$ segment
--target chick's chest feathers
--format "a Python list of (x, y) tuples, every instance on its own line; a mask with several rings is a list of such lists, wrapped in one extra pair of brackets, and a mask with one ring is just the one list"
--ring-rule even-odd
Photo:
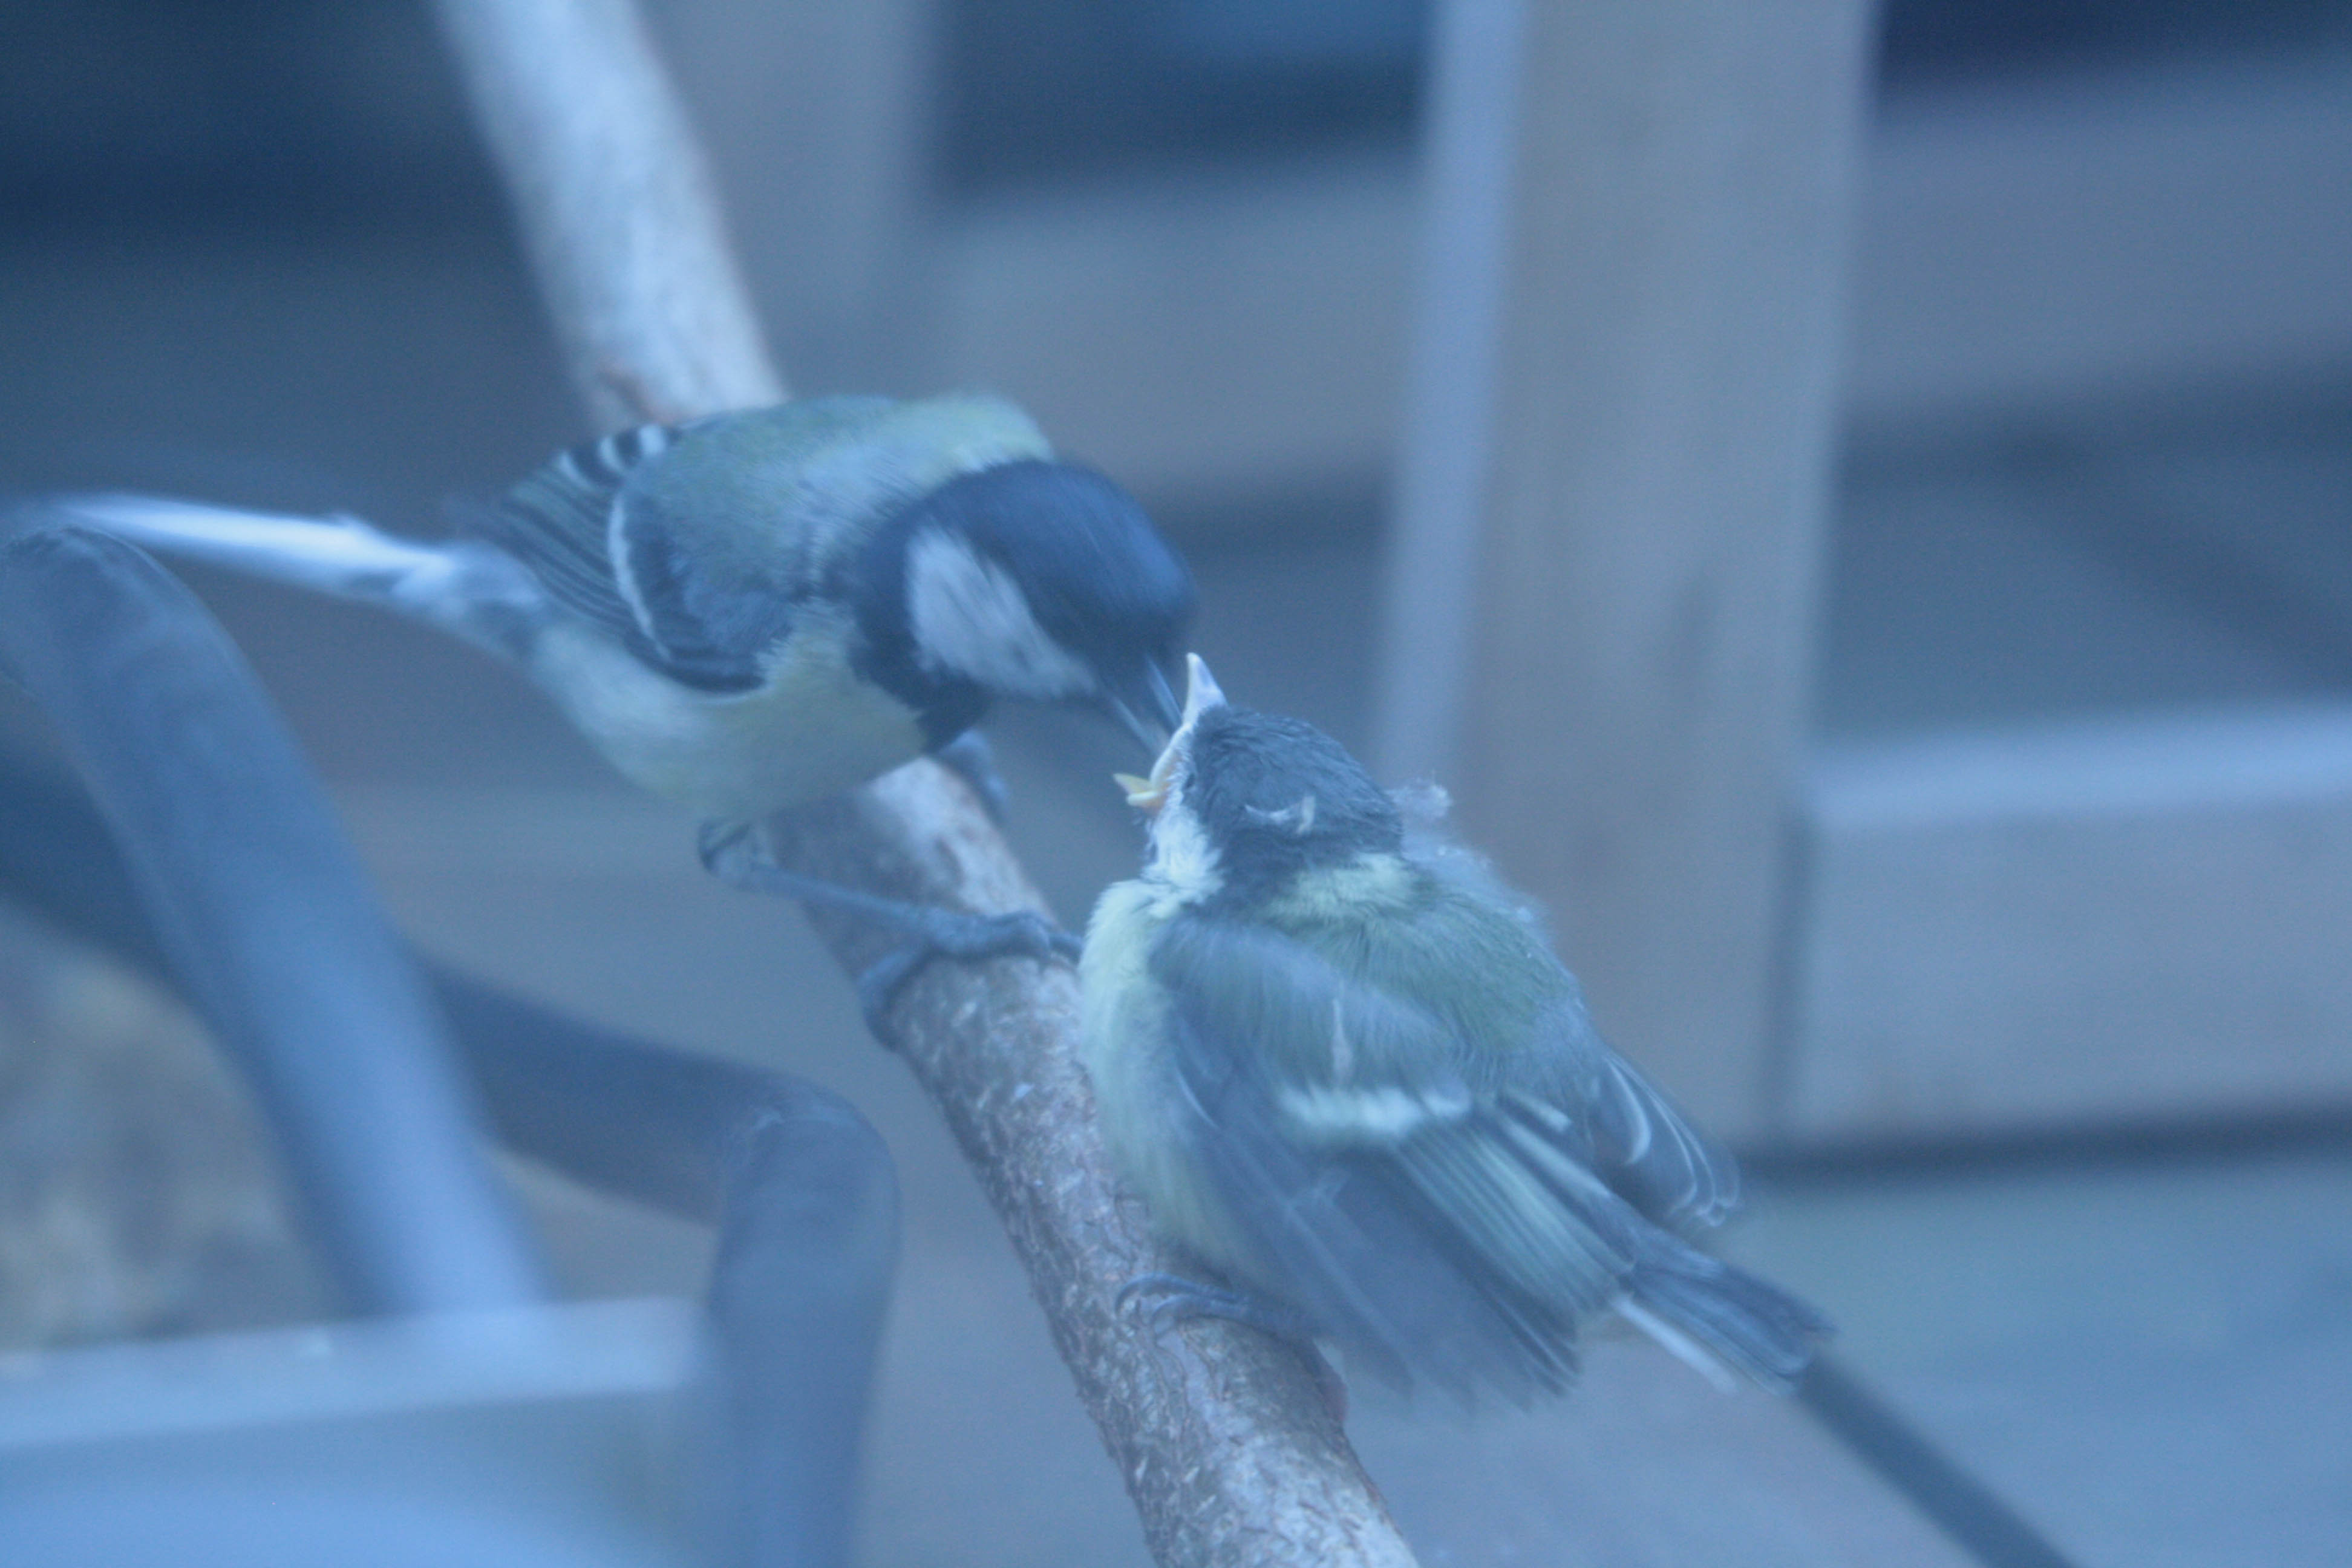
[(1213, 1192), (1200, 1178), (1180, 1129), (1178, 1098), (1182, 1092), (1171, 1054), (1167, 994), (1150, 973), (1152, 946), (1184, 906), (1166, 885), (1140, 879), (1114, 884), (1102, 894), (1089, 921), (1079, 966), (1081, 994), (1081, 1057), (1094, 1089), (1099, 1123), (1113, 1165), (1146, 1205), (1156, 1228), (1213, 1259), (1224, 1260), (1233, 1249), (1227, 1219), (1215, 1208)]

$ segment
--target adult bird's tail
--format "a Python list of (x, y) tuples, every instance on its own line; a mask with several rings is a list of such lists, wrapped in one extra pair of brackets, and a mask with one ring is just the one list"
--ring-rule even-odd
[(549, 612), (546, 595), (520, 563), (489, 545), (470, 540), (433, 542), (399, 538), (350, 516), (303, 517), (123, 493), (51, 497), (50, 505), (141, 546), (324, 593), (384, 605), (509, 657), (520, 657)]
[(1678, 1356), (1721, 1384), (1735, 1372), (1769, 1389), (1787, 1389), (1805, 1371), (1820, 1342), (1834, 1331), (1829, 1320), (1813, 1307), (1761, 1279), (1662, 1235), (1627, 1279), (1627, 1295), (1617, 1304), (1620, 1314)]

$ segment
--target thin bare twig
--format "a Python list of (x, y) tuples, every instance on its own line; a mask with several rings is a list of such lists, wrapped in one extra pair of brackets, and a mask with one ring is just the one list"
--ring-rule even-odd
[[(947, 1119), (1003, 1221), (1086, 1403), (1125, 1479), (1161, 1564), (1411, 1564), (1412, 1557), (1326, 1406), (1314, 1373), (1298, 1354), (1251, 1331), (1205, 1321), (1159, 1336), (1115, 1309), (1118, 1289), (1136, 1274), (1176, 1267), (1111, 1180), (1076, 1045), (1076, 980), (1066, 967), (1010, 959), (984, 965), (934, 964), (903, 992), (889, 1022), (895, 1044)], [(601, 422), (685, 416), (774, 399), (782, 385), (761, 348), (698, 150), (629, 0), (441, 0), (439, 10), (520, 216), (578, 387)], [(847, 797), (769, 823), (770, 844), (786, 866), (878, 891), (985, 912), (1044, 907), (1039, 895), (972, 797), (941, 769), (919, 763)], [(862, 926), (819, 917), (835, 953), (854, 972), (875, 956), (880, 937)]]
[(502, 174), (552, 323), (581, 395), (599, 425), (615, 427), (781, 401), (786, 387), (764, 346), (748, 293), (741, 281), (701, 149), (654, 51), (633, 0), (439, 0), (439, 20), (466, 79), (476, 121)]

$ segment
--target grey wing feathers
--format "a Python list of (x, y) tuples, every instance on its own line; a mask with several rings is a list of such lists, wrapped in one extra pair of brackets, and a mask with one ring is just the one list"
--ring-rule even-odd
[[(1727, 1365), (1767, 1384), (1784, 1383), (1803, 1366), (1825, 1324), (1801, 1302), (1693, 1248), (1651, 1222), (1618, 1188), (1620, 1173), (1595, 1170), (1593, 1141), (1581, 1121), (1525, 1089), (1474, 1094), (1443, 1064), (1454, 1058), (1434, 1016), (1353, 981), (1326, 961), (1276, 931), (1196, 915), (1173, 921), (1156, 943), (1151, 964), (1171, 998), (1170, 1033), (1187, 1155), (1213, 1190), (1242, 1271), (1325, 1327), (1358, 1360), (1394, 1383), (1429, 1382), (1466, 1399), (1486, 1388), (1516, 1399), (1562, 1386), (1575, 1373), (1579, 1324), (1614, 1308), (1694, 1361)], [(1681, 1121), (1633, 1091), (1648, 1088), (1632, 1079), (1626, 1105), (1650, 1119), (1649, 1142), (1629, 1168), (1682, 1173), (1711, 1169)]]
[(1224, 1093), (1193, 1094), (1195, 1166), (1214, 1185), (1249, 1258), (1244, 1272), (1251, 1282), (1271, 1290), (1345, 1346), (1351, 1361), (1395, 1385), (1431, 1383), (1467, 1399), (1483, 1388), (1503, 1388), (1514, 1396), (1564, 1386), (1575, 1369), (1571, 1323), (1545, 1302), (1522, 1299), (1463, 1264), (1444, 1232), (1427, 1222), (1419, 1195), (1397, 1168), (1368, 1152), (1315, 1152), (1285, 1142), (1265, 1099), (1229, 1084)]
[[(1542, 1043), (1552, 1052), (1590, 1065), (1590, 1081), (1580, 1086), (1591, 1104), (1592, 1159), (1612, 1173), (1612, 1184), (1645, 1215), (1664, 1224), (1718, 1224), (1738, 1205), (1739, 1190), (1737, 1164), (1727, 1153), (1696, 1131), (1653, 1083), (1609, 1047), (1594, 1029), (1570, 978), (1571, 997), (1547, 1023), (1554, 1037)], [(1406, 825), (1406, 856), (1417, 868), (1490, 905), (1509, 910), (1549, 947), (1542, 911), (1533, 901), (1503, 881), (1485, 857), (1453, 836), (1447, 826), (1451, 800), (1441, 786), (1420, 784), (1391, 792)]]
[(1643, 1214), (1664, 1224), (1719, 1224), (1738, 1205), (1739, 1181), (1737, 1164), (1730, 1155), (1697, 1131), (1643, 1075), (1603, 1047), (1591, 1116), (1596, 1161), (1608, 1171), (1612, 1184)]
[[(1566, 1202), (1576, 1205), (1613, 1244), (1621, 1294), (1608, 1303), (1681, 1357), (1710, 1373), (1727, 1367), (1767, 1387), (1786, 1387), (1809, 1363), (1816, 1342), (1832, 1331), (1829, 1321), (1811, 1306), (1777, 1287), (1693, 1247), (1647, 1219), (1617, 1194), (1622, 1178), (1604, 1184), (1567, 1152), (1575, 1139), (1558, 1110), (1523, 1095), (1505, 1095), (1499, 1110), (1517, 1157)], [(1688, 1129), (1675, 1116), (1672, 1125), (1688, 1136)]]
[(751, 690), (764, 679), (764, 656), (789, 623), (788, 607), (774, 595), (743, 595), (740, 614), (712, 613), (731, 596), (708, 593), (667, 522), (652, 507), (632, 502), (631, 478), (673, 447), (685, 431), (650, 424), (566, 449), (515, 486), (496, 508), (472, 525), (526, 565), (558, 603), (622, 642), (645, 663), (683, 684), (717, 694)]
[[(1305, 948), (1261, 929), (1188, 916), (1171, 923), (1154, 950), (1153, 967), (1171, 995), (1171, 1032), (1189, 1157), (1213, 1186), (1245, 1272), (1318, 1321), (1359, 1361), (1394, 1383), (1429, 1382), (1467, 1399), (1483, 1388), (1516, 1398), (1563, 1385), (1574, 1373), (1577, 1322), (1613, 1300), (1633, 1262), (1626, 1240), (1638, 1217), (1555, 1143), (1550, 1125), (1521, 1126), (1507, 1101), (1478, 1100), (1437, 1064), (1445, 1059), (1434, 1018), (1353, 983)], [(1315, 1072), (1308, 1059), (1264, 1049), (1268, 1037), (1329, 1041), (1343, 1071)]]
[(620, 638), (643, 640), (646, 633), (623, 594), (614, 559), (612, 523), (615, 501), (631, 471), (668, 446), (672, 432), (661, 426), (647, 426), (566, 449), (516, 484), (498, 507), (468, 521), (470, 526), (522, 563), (563, 606)]

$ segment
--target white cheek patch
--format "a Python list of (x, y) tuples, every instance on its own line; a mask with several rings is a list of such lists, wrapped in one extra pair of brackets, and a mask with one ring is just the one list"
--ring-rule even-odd
[(1054, 640), (1037, 622), (1023, 591), (1006, 572), (980, 557), (964, 540), (933, 529), (919, 535), (910, 545), (908, 563), (908, 612), (918, 659), (927, 670), (965, 679), (995, 691), (1045, 700), (1093, 690), (1097, 681), (1087, 667)]

